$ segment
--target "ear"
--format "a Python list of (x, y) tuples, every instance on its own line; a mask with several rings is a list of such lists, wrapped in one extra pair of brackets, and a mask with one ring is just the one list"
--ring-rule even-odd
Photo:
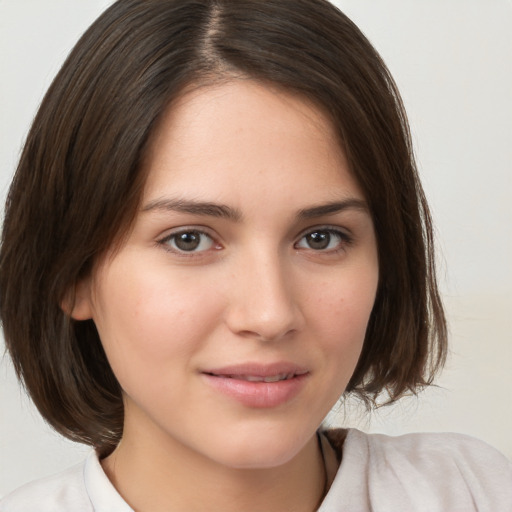
[(92, 312), (90, 282), (90, 278), (82, 279), (76, 284), (70, 288), (60, 305), (62, 310), (68, 315), (75, 320), (88, 320), (92, 318)]

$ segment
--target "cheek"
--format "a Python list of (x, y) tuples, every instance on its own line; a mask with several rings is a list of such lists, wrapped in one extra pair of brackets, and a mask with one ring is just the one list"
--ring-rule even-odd
[(323, 283), (323, 286), (319, 287), (317, 292), (311, 295), (312, 303), (310, 308), (318, 323), (329, 334), (336, 338), (336, 333), (352, 333), (357, 337), (358, 333), (365, 333), (367, 325), (375, 300), (378, 282), (378, 272), (374, 269), (369, 270), (365, 268), (360, 271), (348, 272), (338, 278), (334, 277)]
[(339, 383), (336, 387), (340, 389), (345, 387), (351, 377), (361, 353), (371, 312), (374, 304), (378, 280), (378, 273), (375, 267), (361, 269), (361, 272), (351, 272), (337, 279), (331, 279), (325, 284), (323, 293), (318, 293), (310, 308), (312, 321), (318, 334), (318, 339), (322, 340), (324, 352), (328, 355), (326, 373)]
[(166, 275), (162, 270), (158, 272), (149, 270), (129, 273), (123, 264), (110, 269), (108, 275), (104, 275), (96, 293), (94, 320), (111, 366), (119, 380), (125, 375), (135, 372), (149, 372), (161, 365), (179, 361), (183, 364), (183, 358), (201, 346), (219, 316), (219, 304), (212, 290), (202, 287), (200, 294), (197, 289), (197, 283), (182, 279), (176, 275)]

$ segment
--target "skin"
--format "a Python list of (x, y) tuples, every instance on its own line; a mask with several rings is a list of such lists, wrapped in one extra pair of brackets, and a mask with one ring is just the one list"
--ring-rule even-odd
[[(132, 230), (122, 247), (99, 262), (91, 277), (79, 285), (73, 316), (78, 319), (94, 318), (108, 358), (125, 394), (125, 432), (119, 447), (102, 463), (109, 478), (135, 511), (204, 510), (276, 510), (313, 511), (323, 496), (325, 475), (315, 433), (328, 411), (343, 393), (358, 361), (377, 288), (378, 266), (374, 228), (361, 191), (352, 176), (328, 118), (319, 109), (297, 96), (246, 79), (188, 91), (164, 116), (153, 137), (146, 162), (148, 174), (143, 200)], [(274, 407), (249, 406), (211, 386), (204, 371), (248, 362), (263, 366), (282, 361), (302, 367), (307, 372), (297, 394)], [(215, 203), (217, 209), (192, 208), (182, 212), (185, 201)], [(175, 234), (186, 232), (187, 248), (194, 247), (194, 235), (200, 244), (192, 250), (180, 250)], [(313, 210), (320, 205), (338, 203), (331, 212)]]

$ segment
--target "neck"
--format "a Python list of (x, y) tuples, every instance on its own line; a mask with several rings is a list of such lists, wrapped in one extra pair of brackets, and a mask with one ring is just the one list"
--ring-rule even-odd
[(132, 431), (126, 426), (124, 437), (117, 449), (102, 462), (105, 472), (118, 491), (136, 512), (190, 511), (233, 512), (243, 510), (247, 512), (264, 510), (268, 512), (287, 510), (311, 512), (317, 509), (323, 497), (326, 478), (323, 460), (316, 435), (311, 438), (295, 457), (283, 464), (275, 467), (252, 469), (227, 467), (207, 458), (175, 440), (156, 435), (145, 436)]

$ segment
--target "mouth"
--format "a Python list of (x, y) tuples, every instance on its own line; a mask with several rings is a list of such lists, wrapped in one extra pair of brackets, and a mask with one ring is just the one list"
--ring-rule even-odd
[(268, 383), (272, 383), (289, 380), (306, 374), (308, 371), (301, 371), (297, 372), (279, 373), (274, 375), (270, 375), (262, 376), (264, 375), (234, 374), (221, 374), (210, 372), (205, 372), (205, 374), (214, 377), (230, 379), (234, 379), (244, 381), (258, 383), (256, 382)]
[(201, 372), (208, 386), (216, 392), (249, 408), (271, 408), (283, 405), (290, 402), (299, 394), (309, 379), (310, 371), (297, 365), (284, 363), (278, 363), (269, 365), (246, 364), (205, 371)]

